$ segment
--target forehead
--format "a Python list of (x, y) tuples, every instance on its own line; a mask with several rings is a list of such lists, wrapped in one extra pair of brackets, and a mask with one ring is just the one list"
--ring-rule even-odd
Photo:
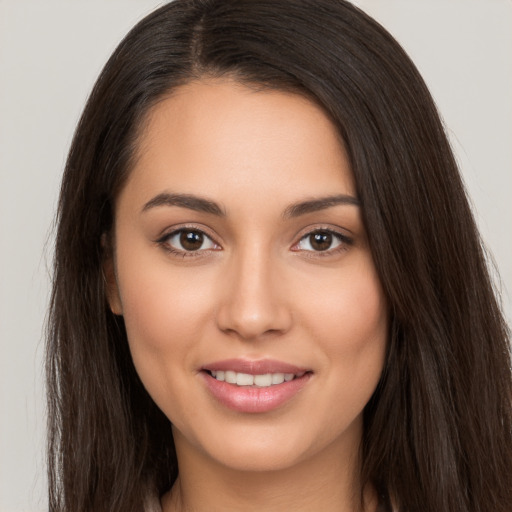
[(247, 188), (264, 193), (304, 194), (309, 189), (311, 195), (333, 194), (333, 188), (342, 193), (356, 194), (353, 179), (345, 149), (337, 130), (320, 106), (299, 94), (270, 90), (254, 90), (231, 79), (195, 81), (177, 88), (167, 97), (156, 104), (149, 113), (140, 133), (135, 164), (127, 184), (142, 193), (150, 194), (171, 188), (181, 192), (218, 196), (227, 193), (244, 192)]

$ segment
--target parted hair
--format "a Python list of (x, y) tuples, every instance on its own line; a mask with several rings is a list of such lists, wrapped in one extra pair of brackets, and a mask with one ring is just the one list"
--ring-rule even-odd
[(49, 509), (53, 512), (141, 512), (147, 493), (161, 494), (172, 486), (178, 471), (170, 422), (152, 401), (136, 374), (128, 348), (123, 319), (112, 314), (106, 301), (106, 286), (102, 267), (109, 245), (102, 242), (112, 229), (115, 200), (131, 168), (148, 111), (174, 88), (203, 77), (228, 76), (248, 85), (303, 94), (320, 105), (336, 126), (348, 152), (373, 259), (390, 308), (390, 329), (385, 366), (377, 389), (364, 410), (364, 431), (360, 449), (362, 486), (373, 485), (379, 493), (381, 510), (404, 512), (510, 512), (512, 505), (512, 385), (509, 335), (489, 274), (485, 254), (455, 161), (434, 102), (415, 66), (389, 33), (355, 6), (342, 0), (174, 0), (151, 13), (131, 30), (106, 64), (91, 93), (75, 133), (64, 172), (58, 208), (52, 294), (47, 339)]

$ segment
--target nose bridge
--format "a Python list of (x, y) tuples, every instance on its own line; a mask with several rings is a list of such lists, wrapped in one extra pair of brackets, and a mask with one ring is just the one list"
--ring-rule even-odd
[(291, 315), (288, 309), (282, 292), (279, 288), (280, 277), (275, 258), (259, 244), (253, 243), (235, 252), (230, 260), (226, 274), (225, 291), (218, 312), (218, 323), (220, 328), (225, 331), (235, 332), (244, 339), (252, 339), (269, 332), (284, 332), (290, 327)]

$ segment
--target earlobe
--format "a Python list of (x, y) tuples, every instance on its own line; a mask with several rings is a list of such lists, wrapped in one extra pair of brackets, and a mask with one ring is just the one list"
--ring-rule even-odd
[(101, 238), (101, 243), (103, 256), (102, 270), (105, 286), (106, 299), (113, 314), (116, 315), (122, 315), (123, 311), (119, 291), (115, 269), (113, 252), (111, 244), (106, 234), (104, 233)]

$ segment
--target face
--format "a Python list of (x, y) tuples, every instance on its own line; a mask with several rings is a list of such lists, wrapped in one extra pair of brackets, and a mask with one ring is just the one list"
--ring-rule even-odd
[(317, 105), (298, 95), (273, 91), (257, 92), (230, 80), (193, 82), (178, 89), (154, 107), (142, 134), (136, 164), (116, 202), (115, 251), (109, 300), (113, 313), (123, 315), (134, 364), (146, 389), (172, 423), (178, 453), (192, 453), (231, 468), (261, 470), (283, 469), (331, 450), (343, 452), (357, 449), (362, 427), (362, 410), (374, 391), (382, 370), (386, 346), (387, 314), (384, 297), (369, 250), (348, 158), (332, 123)]

